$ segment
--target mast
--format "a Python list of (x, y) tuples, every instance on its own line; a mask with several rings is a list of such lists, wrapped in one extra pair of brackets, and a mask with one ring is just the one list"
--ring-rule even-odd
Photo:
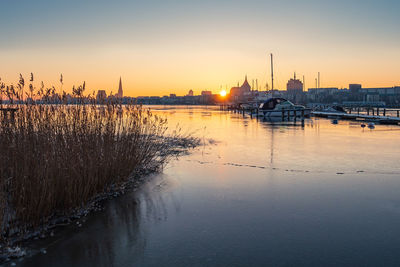
[(274, 84), (274, 80), (273, 65), (273, 55), (271, 52), (270, 56), (271, 54), (271, 82), (272, 86), (271, 88), (272, 92), (272, 96), (273, 96)]

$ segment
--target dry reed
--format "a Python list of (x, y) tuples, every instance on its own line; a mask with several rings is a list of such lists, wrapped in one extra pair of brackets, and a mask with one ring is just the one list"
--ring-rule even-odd
[[(83, 207), (98, 195), (108, 192), (131, 179), (140, 170), (159, 170), (175, 152), (177, 147), (195, 146), (197, 142), (196, 138), (185, 137), (176, 132), (166, 136), (167, 121), (136, 105), (123, 105), (116, 103), (108, 103), (98, 106), (91, 97), (83, 97), (84, 85), (74, 89), (74, 96), (79, 99), (81, 104), (67, 105), (35, 104), (32, 84), (27, 95), (31, 100), (24, 104), (14, 105), (9, 104), (22, 99), (13, 87), (0, 84), (1, 96), (11, 100), (7, 107), (19, 108), (14, 112), (0, 112), (0, 213), (1, 237), (6, 238), (16, 234), (20, 235), (46, 223), (56, 216), (66, 216), (78, 208)], [(37, 94), (42, 99), (54, 99), (55, 93), (51, 88), (46, 91), (42, 87)], [(23, 91), (23, 84), (18, 89)], [(60, 103), (64, 98), (60, 97)]]

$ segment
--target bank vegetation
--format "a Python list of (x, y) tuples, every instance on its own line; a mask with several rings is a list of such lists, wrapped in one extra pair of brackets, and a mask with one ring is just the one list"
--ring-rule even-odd
[[(167, 119), (154, 115), (151, 111), (133, 103), (126, 105), (119, 104), (117, 99), (98, 104), (93, 96), (84, 95), (85, 85), (72, 89), (74, 98), (80, 100), (74, 104), (66, 104), (65, 93), (56, 94), (55, 89), (42, 87), (37, 90), (33, 85), (33, 74), (24, 93), (25, 83), (22, 75), (17, 86), (6, 85), (0, 82), (1, 109), (0, 116), (0, 222), (1, 230), (0, 238), (4, 241), (19, 237), (23, 238), (54, 221), (58, 218), (67, 218), (87, 206), (100, 196), (111, 193), (130, 182), (134, 182), (146, 173), (160, 170), (171, 158), (198, 144), (198, 139), (191, 136), (182, 134), (179, 130), (168, 131)], [(58, 104), (38, 103), (37, 99), (59, 99)]]

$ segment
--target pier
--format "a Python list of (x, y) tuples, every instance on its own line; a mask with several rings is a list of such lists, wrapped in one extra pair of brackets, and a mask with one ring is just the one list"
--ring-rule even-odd
[[(346, 108), (347, 113), (335, 112), (313, 111), (309, 109), (301, 110), (281, 110), (281, 115), (280, 117), (282, 121), (286, 121), (295, 120), (299, 118), (303, 120), (306, 116), (304, 110), (311, 111), (311, 116), (326, 118), (332, 118), (344, 120), (348, 120), (363, 121), (372, 122), (381, 124), (396, 125), (400, 125), (400, 109), (372, 108), (373, 107), (363, 108), (356, 108)], [(233, 111), (233, 112), (243, 114), (243, 115), (248, 114), (252, 117), (256, 117), (260, 116), (260, 112), (259, 108), (249, 107), (244, 107), (240, 105), (220, 105), (220, 110)], [(278, 118), (276, 115), (274, 118)]]
[(387, 116), (369, 115), (360, 114), (354, 113), (356, 114), (346, 113), (335, 113), (327, 112), (313, 111), (312, 113), (315, 117), (332, 118), (345, 120), (349, 120), (364, 121), (373, 122), (381, 124), (385, 124), (396, 125), (400, 124), (400, 118), (398, 117)]
[(381, 124), (385, 124), (396, 125), (400, 124), (400, 109), (385, 108), (379, 107), (344, 107), (346, 113), (336, 112), (313, 111), (312, 114), (316, 117), (332, 118), (345, 120), (349, 120), (364, 121), (373, 122)]
[(248, 115), (252, 118), (262, 118), (276, 122), (280, 121), (283, 122), (290, 122), (295, 124), (296, 126), (298, 121), (303, 128), (305, 124), (305, 118), (310, 118), (311, 109), (295, 110), (297, 109), (283, 109), (274, 113), (280, 113), (280, 116), (264, 116), (263, 112), (259, 108), (253, 107), (245, 107), (238, 105), (220, 105), (220, 111), (230, 111), (236, 113), (242, 114), (243, 116)]

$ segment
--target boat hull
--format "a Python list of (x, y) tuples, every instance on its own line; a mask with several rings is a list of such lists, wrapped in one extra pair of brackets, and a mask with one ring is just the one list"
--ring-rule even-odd
[(285, 118), (289, 116), (290, 117), (310, 117), (311, 113), (311, 110), (307, 109), (303, 109), (305, 110), (259, 110), (258, 113), (259, 116), (268, 117), (278, 117), (282, 118), (283, 117)]

